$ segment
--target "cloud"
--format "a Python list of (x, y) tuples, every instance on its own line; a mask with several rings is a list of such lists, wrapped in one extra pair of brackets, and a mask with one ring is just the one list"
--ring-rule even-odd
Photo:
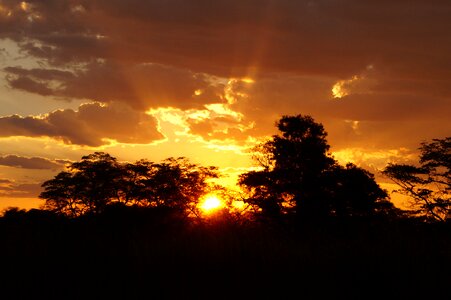
[(233, 80), (226, 84), (224, 97), (232, 99), (231, 104), (222, 105), (237, 117), (232, 118), (228, 115), (215, 114), (211, 111), (206, 111), (199, 117), (191, 117), (188, 113), (184, 119), (192, 134), (200, 136), (206, 141), (221, 140), (234, 140), (240, 144), (277, 133), (274, 123), (284, 114), (296, 114), (311, 115), (318, 122), (323, 123), (328, 134), (328, 140), (335, 152), (352, 147), (365, 148), (372, 151), (405, 148), (416, 149), (420, 142), (448, 135), (450, 126), (448, 117), (451, 113), (449, 101), (442, 97), (431, 96), (426, 100), (424, 96), (406, 92), (388, 93), (378, 90), (369, 73), (360, 79), (366, 82), (349, 85), (349, 94), (337, 100), (333, 98), (332, 90), (335, 80), (300, 76), (268, 76), (249, 84)]
[(141, 144), (150, 143), (163, 138), (163, 135), (157, 130), (157, 122), (155, 118), (142, 112), (134, 110), (128, 106), (118, 103), (113, 103), (107, 106), (95, 103), (81, 105), (77, 111), (70, 109), (54, 111), (42, 117), (32, 117), (34, 116), (23, 117), (16, 115), (4, 117), (0, 117), (0, 136), (4, 137), (13, 136), (29, 136), (33, 137), (46, 136), (61, 140), (67, 144), (71, 144), (91, 146), (99, 146), (111, 143), (107, 139), (113, 140), (123, 143), (134, 143)]
[(0, 165), (28, 169), (44, 169), (55, 170), (63, 168), (65, 163), (67, 163), (70, 161), (62, 160), (51, 160), (46, 158), (38, 157), (23, 157), (15, 155), (7, 155), (3, 156), (0, 156)]
[(336, 1), (246, 0), (188, 1), (172, 0), (166, 1), (70, 0), (49, 0), (45, 1), (29, 1), (26, 10), (21, 5), (22, 1), (3, 1), (0, 19), (0, 36), (12, 38), (21, 43), (22, 49), (31, 55), (45, 59), (55, 64), (64, 64), (70, 62), (90, 61), (97, 58), (133, 63), (152, 62), (225, 77), (244, 76), (253, 71), (265, 73), (290, 72), (300, 75), (324, 75), (346, 79), (356, 74), (370, 64), (381, 65), (404, 77), (421, 78), (425, 76), (437, 78), (450, 78), (451, 72), (442, 66), (450, 64), (449, 51), (451, 39), (448, 33), (451, 4), (446, 1), (423, 2), (416, 1), (406, 4), (392, 1), (364, 2), (356, 0)]
[(229, 139), (231, 140), (244, 142), (250, 135), (251, 131), (248, 130), (252, 128), (252, 125), (246, 126), (240, 122), (229, 117), (215, 117), (213, 118), (204, 119), (200, 120), (188, 119), (187, 120), (188, 125), (192, 134), (201, 136), (205, 140), (225, 140)]
[(0, 197), (4, 197), (25, 198), (34, 198), (38, 196), (42, 190), (42, 188), (40, 184), (34, 183), (16, 183), (14, 182), (9, 185), (0, 185)]
[(12, 183), (13, 182), (8, 179), (6, 179), (0, 178), (0, 185), (3, 185)]
[[(415, 0), (407, 5), (393, 1), (381, 1), (374, 3), (351, 0), (341, 2), (321, 0), (317, 1), (264, 0), (230, 1), (185, 1), (173, 0), (163, 1), (48, 0), (44, 1), (28, 1), (25, 10), (21, 1), (4, 1), (0, 15), (0, 37), (15, 39), (23, 53), (43, 62), (41, 68), (5, 67), (10, 87), (34, 93), (69, 98), (90, 99), (104, 103), (123, 102), (138, 110), (170, 106), (182, 109), (202, 109), (205, 105), (224, 102), (225, 78), (249, 76), (255, 79), (252, 89), (248, 90), (249, 99), (235, 104), (233, 109), (243, 114), (246, 122), (255, 122), (254, 134), (268, 133), (275, 119), (285, 113), (306, 113), (328, 120), (339, 117), (344, 120), (383, 120), (429, 118), (434, 114), (445, 115), (449, 112), (451, 69), (451, 37), (449, 33), (451, 4), (446, 1), (423, 2)], [(345, 92), (339, 102), (331, 104), (332, 88), (338, 84)], [(238, 82), (233, 87), (237, 92), (243, 83)]]
[(430, 97), (426, 102), (424, 96), (419, 95), (405, 94), (366, 93), (364, 94), (355, 94), (346, 96), (337, 101), (330, 102), (325, 108), (328, 114), (339, 118), (351, 120), (389, 121), (397, 120), (412, 121), (418, 121), (426, 119), (440, 119), (447, 120), (451, 111), (449, 104), (449, 99), (434, 98)]
[(91, 99), (103, 102), (124, 102), (137, 109), (145, 110), (152, 107), (167, 106), (173, 106), (185, 109), (202, 107), (202, 105), (218, 101), (218, 94), (222, 91), (223, 85), (211, 82), (209, 76), (158, 64), (136, 64), (128, 65), (109, 62), (94, 62), (84, 66), (82, 70), (64, 71), (56, 69), (26, 69), (19, 67), (7, 67), (3, 69), (7, 74), (7, 81), (12, 88), (18, 89), (42, 95), (49, 95), (67, 98)]

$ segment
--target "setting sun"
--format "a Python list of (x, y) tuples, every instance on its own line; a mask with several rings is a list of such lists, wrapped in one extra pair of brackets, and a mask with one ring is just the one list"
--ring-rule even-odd
[(207, 195), (201, 204), (201, 209), (205, 212), (210, 212), (219, 208), (222, 206), (222, 203), (220, 199), (215, 195)]

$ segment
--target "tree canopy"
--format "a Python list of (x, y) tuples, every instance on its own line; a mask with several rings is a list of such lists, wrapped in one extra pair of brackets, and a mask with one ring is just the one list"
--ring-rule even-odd
[(384, 169), (383, 173), (393, 180), (400, 188), (396, 191), (411, 197), (413, 206), (417, 212), (435, 220), (444, 221), (451, 217), (451, 137), (447, 137), (442, 139), (434, 139), (429, 142), (423, 142), (419, 148), (420, 152), (419, 165), (417, 166), (406, 164), (390, 164)]
[(260, 208), (263, 214), (275, 216), (286, 214), (293, 214), (302, 218), (316, 218), (329, 215), (349, 216), (354, 215), (370, 215), (378, 212), (378, 204), (384, 203), (387, 208), (387, 193), (375, 182), (373, 174), (352, 164), (345, 167), (339, 165), (329, 152), (330, 147), (326, 139), (327, 134), (322, 124), (318, 123), (310, 116), (298, 115), (294, 116), (283, 116), (276, 124), (280, 133), (255, 148), (255, 159), (262, 169), (258, 171), (253, 171), (240, 175), (239, 184), (246, 189), (249, 195), (246, 201)]
[(62, 171), (52, 179), (43, 183), (44, 190), (39, 197), (45, 200), (45, 208), (62, 214), (74, 217), (88, 213), (101, 213), (109, 205), (115, 203), (121, 203), (125, 205), (135, 205), (149, 207), (166, 207), (178, 210), (187, 214), (192, 213), (197, 214), (197, 204), (202, 195), (207, 193), (214, 187), (207, 180), (218, 176), (217, 167), (203, 167), (190, 163), (185, 157), (175, 158), (169, 158), (160, 163), (156, 163), (145, 160), (140, 160), (134, 163), (119, 163), (116, 158), (102, 152), (97, 152), (82, 157), (81, 161), (70, 164), (67, 171)]

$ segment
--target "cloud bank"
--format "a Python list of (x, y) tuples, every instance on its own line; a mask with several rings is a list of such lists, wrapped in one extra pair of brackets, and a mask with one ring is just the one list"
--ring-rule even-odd
[(145, 112), (136, 111), (127, 106), (116, 104), (105, 106), (98, 103), (82, 104), (77, 111), (69, 109), (54, 111), (42, 117), (34, 117), (32, 116), (24, 117), (16, 115), (3, 117), (0, 118), (0, 137), (17, 136), (46, 137), (50, 137), (58, 139), (67, 144), (73, 144), (91, 146), (98, 146), (109, 144), (111, 139), (121, 143), (150, 143), (162, 139), (163, 135), (157, 130), (157, 122), (155, 118), (144, 113)]
[(48, 169), (53, 170), (62, 169), (66, 163), (70, 162), (66, 160), (51, 160), (46, 158), (38, 157), (25, 157), (14, 155), (6, 155), (4, 156), (0, 156), (0, 165), (28, 169)]

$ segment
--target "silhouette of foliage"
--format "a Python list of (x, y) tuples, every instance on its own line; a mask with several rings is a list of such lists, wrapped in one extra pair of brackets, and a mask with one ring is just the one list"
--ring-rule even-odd
[(444, 221), (451, 217), (451, 137), (447, 137), (443, 139), (434, 139), (430, 142), (422, 142), (420, 148), (420, 155), (419, 166), (403, 164), (390, 164), (384, 169), (383, 173), (393, 180), (400, 188), (396, 191), (409, 196), (413, 199), (412, 203), (419, 213), (423, 214), (427, 217), (440, 221)]
[(40, 194), (40, 198), (46, 199), (45, 208), (50, 210), (73, 216), (79, 216), (87, 212), (98, 213), (102, 212), (106, 206), (115, 199), (119, 200), (119, 191), (120, 187), (119, 182), (122, 173), (121, 166), (114, 157), (102, 152), (97, 152), (82, 157), (81, 161), (70, 164), (67, 171), (60, 172), (54, 179), (47, 181), (43, 183), (44, 191)]
[(25, 216), (27, 212), (27, 210), (26, 209), (22, 209), (18, 207), (9, 207), (5, 209), (4, 209), (2, 213), (2, 217), (6, 219), (12, 219), (21, 218)]
[(328, 151), (330, 147), (326, 141), (327, 134), (322, 124), (315, 122), (311, 116), (295, 115), (297, 116), (283, 116), (276, 124), (281, 134), (275, 135), (271, 139), (256, 147), (255, 161), (261, 166), (261, 171), (253, 171), (240, 175), (239, 184), (245, 188), (250, 195), (246, 201), (260, 208), (262, 214), (273, 217), (288, 214), (294, 214), (300, 218), (308, 218), (313, 219), (329, 215), (351, 216), (356, 215), (371, 215), (384, 207), (390, 209), (389, 205), (377, 207), (379, 202), (387, 204), (387, 194), (376, 183), (372, 174), (352, 164), (342, 167), (335, 161)]
[(376, 213), (385, 214), (391, 211), (395, 211), (393, 204), (387, 200), (388, 195), (385, 190), (384, 192), (375, 181), (373, 174), (349, 162), (345, 167), (337, 165), (327, 173), (331, 184), (329, 194), (325, 196), (331, 198), (331, 211), (338, 216), (368, 216)]
[(68, 216), (75, 217), (90, 213), (98, 214), (104, 211), (107, 206), (113, 203), (122, 203), (126, 205), (135, 205), (149, 207), (167, 207), (189, 213), (198, 214), (197, 205), (200, 197), (213, 187), (207, 180), (218, 176), (217, 169), (213, 167), (202, 167), (191, 163), (185, 158), (169, 158), (160, 163), (155, 163), (145, 160), (140, 160), (135, 163), (119, 163), (114, 157), (102, 152), (97, 152), (82, 157), (81, 161), (72, 163), (67, 170), (59, 173), (54, 178), (43, 183), (44, 190), (39, 197), (45, 200), (44, 208)]
[[(139, 192), (138, 202), (142, 205), (149, 206), (163, 206), (190, 212), (198, 216), (197, 204), (202, 195), (208, 193), (214, 186), (208, 183), (208, 179), (218, 177), (217, 168), (213, 167), (203, 167), (191, 163), (184, 157), (179, 158), (169, 158), (158, 164), (154, 164), (147, 163), (147, 171), (141, 181), (137, 186), (142, 188)], [(143, 166), (143, 161), (140, 161), (141, 167)]]

